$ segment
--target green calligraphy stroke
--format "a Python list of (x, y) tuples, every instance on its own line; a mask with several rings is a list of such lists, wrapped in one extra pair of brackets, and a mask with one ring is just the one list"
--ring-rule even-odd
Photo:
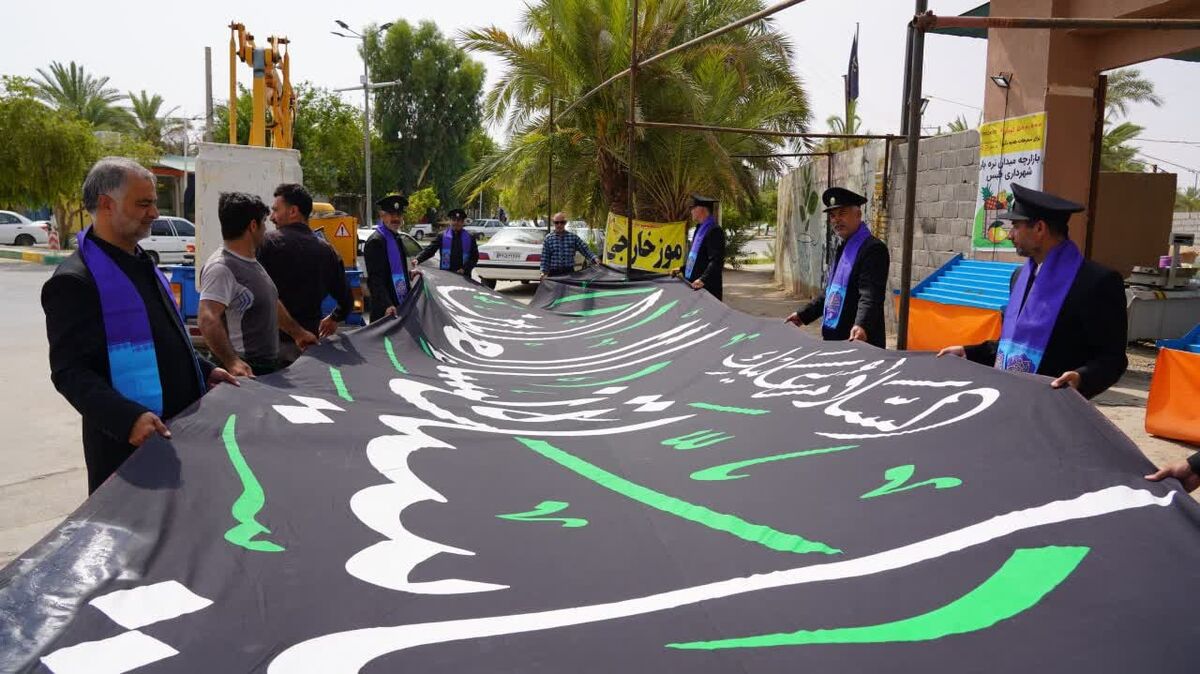
[(734, 438), (734, 436), (711, 430), (703, 430), (680, 436), (663, 440), (661, 445), (672, 447), (678, 450), (691, 450), (701, 448), (722, 442)]
[(393, 344), (390, 338), (385, 336), (384, 339), (386, 353), (395, 369), (400, 373), (404, 374), (408, 374), (408, 372), (401, 362), (398, 359), (395, 352)]
[(548, 516), (566, 509), (570, 504), (566, 501), (541, 501), (532, 511), (519, 513), (496, 515), (497, 518), (515, 521), (528, 522), (561, 522), (561, 528), (575, 528), (587, 526), (589, 521), (583, 518), (563, 517), (552, 517)]
[(655, 291), (653, 287), (647, 288), (639, 288), (601, 291), (597, 291), (565, 296), (554, 301), (546, 307), (551, 309), (561, 304), (592, 299), (639, 294), (646, 294)]
[(732, 346), (744, 341), (747, 341), (757, 339), (760, 335), (760, 333), (747, 334), (745, 333), (738, 333), (731, 338), (730, 341), (723, 345), (721, 348)]
[(430, 358), (434, 358), (434, 356), (431, 348), (427, 341), (422, 337), (418, 337), (419, 344), (423, 352)]
[(706, 410), (755, 416), (769, 414), (769, 410), (733, 407), (701, 402), (689, 403), (690, 407)]
[(575, 311), (570, 312), (569, 315), (581, 317), (586, 317), (602, 315), (619, 312), (629, 308), (634, 305), (631, 303), (587, 310)]
[(860, 499), (869, 499), (889, 494), (907, 491), (919, 488), (923, 486), (932, 486), (937, 490), (958, 487), (963, 483), (960, 479), (953, 477), (938, 477), (911, 484), (904, 484), (915, 474), (915, 465), (909, 464), (894, 467), (885, 471), (884, 477), (887, 482), (881, 486), (860, 496)]
[(697, 471), (691, 474), (691, 479), (701, 481), (720, 481), (740, 479), (748, 476), (735, 472), (757, 465), (796, 458), (832, 453), (857, 448), (858, 444), (792, 452), (728, 463)]
[(222, 439), (230, 461), (242, 484), (242, 492), (232, 505), (231, 514), (239, 524), (226, 531), (224, 538), (232, 544), (257, 552), (280, 552), (286, 550), (282, 546), (267, 540), (254, 540), (260, 534), (269, 534), (270, 530), (257, 521), (256, 517), (265, 504), (265, 494), (260, 484), (245, 460), (236, 439), (236, 415), (230, 415), (222, 431)]
[(612, 384), (622, 383), (650, 375), (663, 369), (671, 364), (671, 360), (653, 364), (637, 372), (621, 377), (604, 381), (579, 384), (534, 384), (543, 387), (566, 388), (578, 388), (596, 386), (604, 386)]
[(331, 366), (329, 369), (332, 380), (339, 397), (348, 402), (354, 402), (353, 398), (349, 392), (343, 379), (342, 374), (338, 368)]
[(613, 335), (635, 329), (660, 317), (673, 308), (678, 302), (678, 300), (673, 300), (650, 315), (637, 322), (625, 327), (596, 335), (599, 337), (604, 337)]
[(801, 554), (813, 553), (838, 554), (842, 551), (818, 541), (811, 541), (798, 535), (776, 530), (768, 526), (749, 522), (733, 514), (716, 512), (704, 506), (691, 503), (632, 482), (551, 445), (544, 441), (517, 437), (517, 441), (546, 458), (605, 488), (642, 504), (677, 517), (776, 551)]
[(1012, 618), (1032, 608), (1073, 573), (1090, 549), (1086, 547), (1049, 547), (1016, 550), (999, 570), (974, 589), (950, 603), (924, 614), (897, 621), (861, 627), (810, 630), (717, 640), (667, 644), (670, 649), (709, 650), (826, 644), (868, 644), (930, 641), (953, 635), (969, 633), (989, 628), (1004, 620)]

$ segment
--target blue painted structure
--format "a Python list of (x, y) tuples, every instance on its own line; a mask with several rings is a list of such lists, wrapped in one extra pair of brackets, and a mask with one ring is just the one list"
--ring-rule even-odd
[(1018, 263), (969, 260), (958, 254), (912, 289), (912, 297), (944, 304), (958, 305), (990, 310), (1002, 311), (1008, 305), (1011, 275), (1022, 265)]
[(1156, 345), (1160, 348), (1167, 348), (1194, 353), (1200, 353), (1200, 324), (1198, 324), (1182, 338), (1178, 339), (1171, 339), (1157, 340)]

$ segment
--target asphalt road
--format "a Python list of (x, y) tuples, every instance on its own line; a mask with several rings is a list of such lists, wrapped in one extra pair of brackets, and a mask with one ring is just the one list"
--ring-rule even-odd
[(4, 260), (0, 260), (0, 313), (7, 328), (0, 330), (0, 533), (0, 566), (27, 549), (80, 504), (86, 496), (86, 477), (83, 460), (79, 416), (54, 389), (49, 377), (48, 352), (43, 313), (40, 306), (40, 288), (53, 271), (53, 267)]

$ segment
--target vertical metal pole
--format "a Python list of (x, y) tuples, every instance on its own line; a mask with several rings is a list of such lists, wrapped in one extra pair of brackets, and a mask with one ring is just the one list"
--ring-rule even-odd
[(364, 211), (365, 216), (363, 223), (368, 227), (373, 226), (372, 171), (372, 164), (370, 134), (370, 93), (368, 67), (368, 37), (364, 33), (363, 40), (363, 52), (362, 56), (364, 68), (363, 80), (364, 106), (364, 150), (365, 172), (365, 195), (366, 199)]
[(229, 46), (230, 61), (229, 66), (229, 97), (228, 108), (229, 144), (237, 145), (239, 141), (237, 131), (237, 105), (238, 101), (237, 92), (237, 75), (236, 71), (237, 51), (235, 40), (235, 33), (231, 27), (231, 34)]
[(205, 47), (205, 89), (206, 93), (205, 114), (205, 127), (204, 140), (211, 143), (213, 139), (214, 111), (212, 81), (212, 52), (211, 47)]
[(1097, 218), (1098, 183), (1101, 166), (1101, 160), (1106, 100), (1107, 80), (1107, 75), (1100, 75), (1094, 98), (1094, 116), (1092, 152), (1089, 193), (1087, 211), (1087, 224), (1085, 232), (1084, 253), (1085, 259), (1091, 259)]
[[(920, 127), (920, 101), (922, 89), (925, 32), (914, 25), (913, 32), (911, 67), (911, 79), (907, 111), (907, 156), (903, 237), (898, 322), (897, 349), (907, 350), (915, 216), (915, 206), (919, 153)], [(916, 14), (923, 14), (927, 7), (927, 0), (916, 0)]]
[(548, 84), (549, 104), (549, 113), (547, 138), (548, 142), (547, 189), (547, 232), (551, 232), (554, 209), (553, 204), (553, 159), (554, 145), (553, 141), (555, 130), (555, 107), (553, 83), (553, 54), (552, 33), (548, 38), (547, 43), (550, 49), (550, 76)]
[[(902, 109), (900, 125), (900, 135), (907, 135), (908, 131), (908, 102), (911, 90), (912, 72), (912, 55), (914, 34), (915, 28), (910, 24), (907, 30), (903, 83), (902, 100)], [(917, 8), (915, 12), (920, 13), (924, 10), (919, 9), (922, 4), (919, 0), (916, 3)]]
[(631, 62), (629, 78), (628, 114), (627, 191), (627, 248), (626, 281), (631, 277), (634, 250), (633, 231), (634, 212), (635, 166), (635, 133), (636, 81), (638, 57), (638, 36), (639, 4), (638, 0), (633, 0), (631, 22)]

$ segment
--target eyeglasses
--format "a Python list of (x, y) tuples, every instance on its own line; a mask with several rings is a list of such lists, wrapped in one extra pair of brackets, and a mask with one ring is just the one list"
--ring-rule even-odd
[(567, 220), (555, 220), (554, 219), (553, 224), (559, 225), (557, 224), (567, 224)]

